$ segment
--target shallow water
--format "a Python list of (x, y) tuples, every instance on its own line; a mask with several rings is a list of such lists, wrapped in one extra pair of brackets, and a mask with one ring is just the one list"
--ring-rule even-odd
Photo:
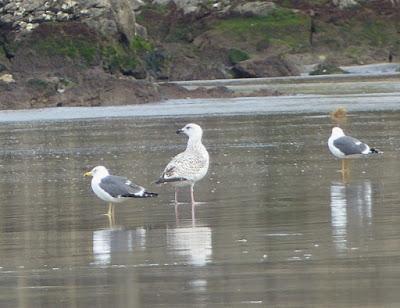
[[(212, 156), (208, 177), (195, 186), (195, 196), (199, 203), (192, 214), (190, 204), (182, 203), (176, 210), (173, 202), (173, 188), (166, 186), (159, 187), (152, 184), (170, 158), (184, 148), (185, 139), (174, 131), (192, 118), (144, 119), (135, 118), (13, 123), (0, 123), (0, 143), (2, 151), (0, 166), (0, 301), (3, 307), (87, 307), (92, 306), (115, 307), (212, 307), (216, 306), (239, 307), (398, 307), (400, 303), (400, 207), (399, 180), (400, 112), (361, 112), (352, 114), (346, 127), (348, 132), (385, 151), (383, 156), (352, 161), (350, 177), (344, 180), (338, 172), (339, 162), (328, 153), (326, 141), (330, 133), (331, 121), (327, 114), (210, 116), (196, 119), (205, 129), (204, 142)], [(98, 164), (106, 165), (116, 174), (125, 175), (161, 194), (155, 199), (133, 200), (116, 206), (115, 225), (105, 217), (106, 205), (90, 192), (89, 179), (83, 177), (83, 172)], [(188, 200), (188, 192), (182, 191), (181, 201)]]

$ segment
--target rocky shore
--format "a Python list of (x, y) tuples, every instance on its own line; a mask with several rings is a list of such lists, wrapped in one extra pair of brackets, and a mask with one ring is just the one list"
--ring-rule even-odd
[[(396, 0), (295, 0), (257, 1), (223, 0), (216, 1), (194, 0), (80, 0), (0, 0), (0, 109), (36, 108), (50, 106), (88, 106), (138, 104), (172, 98), (199, 97), (235, 97), (236, 93), (225, 87), (187, 89), (172, 82), (183, 80), (272, 77), (301, 75), (305, 66), (320, 64), (320, 73), (338, 72), (337, 66), (367, 64), (381, 62), (398, 62), (400, 57), (400, 2)], [(253, 96), (278, 95), (282, 92), (264, 90), (248, 94)]]

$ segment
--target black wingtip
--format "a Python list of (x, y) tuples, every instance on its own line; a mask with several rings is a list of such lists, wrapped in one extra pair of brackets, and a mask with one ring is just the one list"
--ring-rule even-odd
[(144, 192), (143, 197), (157, 197), (158, 195), (158, 193), (148, 192)]
[(373, 154), (380, 154), (384, 152), (379, 151), (379, 150), (374, 148), (370, 148), (370, 153)]

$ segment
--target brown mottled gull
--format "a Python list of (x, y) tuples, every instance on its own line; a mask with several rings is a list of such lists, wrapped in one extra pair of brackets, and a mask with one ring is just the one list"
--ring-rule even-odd
[(165, 183), (172, 183), (175, 187), (175, 202), (178, 203), (177, 196), (178, 192), (177, 187), (190, 186), (191, 202), (195, 203), (193, 191), (194, 184), (205, 176), (208, 170), (209, 164), (209, 155), (206, 149), (202, 143), (202, 136), (203, 132), (201, 127), (199, 125), (191, 123), (181, 129), (177, 130), (176, 134), (184, 133), (189, 137), (186, 149), (185, 151), (175, 156), (169, 163), (156, 183), (158, 184)]

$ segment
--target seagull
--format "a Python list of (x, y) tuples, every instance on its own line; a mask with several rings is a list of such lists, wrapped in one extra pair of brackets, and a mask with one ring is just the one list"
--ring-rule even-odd
[(383, 153), (378, 150), (374, 148), (371, 148), (366, 144), (357, 139), (350, 136), (346, 136), (341, 128), (337, 127), (333, 127), (331, 136), (328, 140), (328, 146), (332, 154), (338, 158), (342, 159), (342, 173), (345, 173), (347, 168), (346, 163), (346, 158), (356, 158), (372, 154)]
[(113, 203), (120, 203), (130, 198), (140, 198), (155, 197), (159, 194), (146, 191), (146, 189), (140, 186), (135, 184), (127, 178), (119, 176), (110, 175), (108, 170), (103, 166), (96, 166), (90, 171), (85, 173), (84, 176), (92, 176), (91, 185), (93, 192), (101, 199), (109, 203), (108, 211), (106, 215), (110, 217), (114, 215), (114, 207)]
[(168, 164), (160, 177), (155, 184), (170, 183), (175, 186), (175, 203), (178, 204), (178, 187), (190, 186), (191, 201), (192, 205), (195, 203), (193, 190), (194, 184), (205, 176), (208, 170), (209, 164), (209, 155), (206, 149), (202, 143), (202, 138), (203, 130), (198, 124), (191, 123), (184, 126), (183, 128), (176, 131), (177, 135), (183, 133), (189, 137), (185, 151), (175, 156)]

